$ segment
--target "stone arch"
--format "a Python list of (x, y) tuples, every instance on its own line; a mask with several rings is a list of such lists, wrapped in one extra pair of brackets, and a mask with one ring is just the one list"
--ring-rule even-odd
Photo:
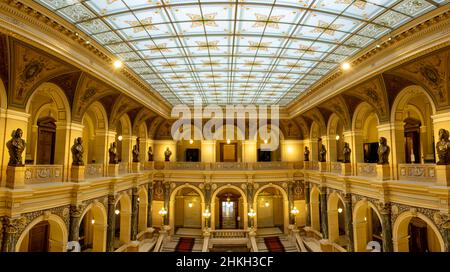
[(95, 119), (96, 123), (95, 121), (96, 126), (95, 129), (99, 130), (103, 130), (107, 131), (108, 129), (108, 116), (104, 107), (100, 102), (97, 101), (92, 103), (84, 114), (85, 115), (90, 113), (91, 117)]
[(148, 194), (147, 190), (145, 186), (142, 186), (138, 192), (138, 199), (139, 197), (138, 205), (138, 233), (142, 232), (147, 230), (147, 226), (148, 214), (149, 213), (148, 208)]
[[(92, 241), (92, 252), (106, 252), (107, 222), (107, 213), (105, 207), (99, 202), (95, 202), (86, 207), (86, 208), (80, 217), (80, 228), (83, 221), (83, 218), (89, 214), (90, 216), (89, 220), (93, 220)], [(92, 223), (88, 221), (87, 224), (91, 225)]]
[[(351, 144), (352, 153), (351, 157), (351, 161), (355, 163), (365, 163), (363, 147), (364, 143), (373, 143), (378, 142), (378, 133), (379, 117), (377, 112), (372, 105), (366, 102), (361, 102), (357, 107), (354, 112), (352, 120), (352, 131), (354, 134), (354, 138)], [(356, 168), (353, 170), (356, 171)]]
[[(36, 88), (27, 100), (26, 107), (26, 112), (30, 114), (27, 131), (27, 141), (29, 144), (25, 155), (33, 160), (35, 164), (51, 164), (66, 165), (71, 162), (71, 157), (69, 154), (70, 147), (74, 139), (68, 138), (73, 136), (68, 127), (71, 122), (71, 108), (67, 96), (60, 87), (53, 83), (45, 82)], [(38, 143), (39, 139), (39, 133), (38, 120), (42, 121), (47, 124), (51, 124), (54, 128), (52, 142), (47, 147), (53, 150), (46, 150), (45, 154), (51, 154), (51, 158), (47, 157), (38, 157), (39, 154), (44, 154), (39, 150), (43, 146)], [(81, 125), (71, 124), (72, 129), (81, 131)], [(40, 158), (46, 162), (38, 161), (38, 160)]]
[(368, 213), (372, 209), (375, 213), (381, 225), (382, 221), (381, 215), (377, 208), (372, 202), (365, 200), (361, 200), (354, 205), (352, 218), (353, 222), (354, 241), (355, 247), (355, 252), (366, 252), (366, 247), (368, 242), (372, 240), (371, 238), (368, 238), (369, 227), (372, 228), (369, 218), (372, 213)]
[(439, 252), (445, 252), (445, 243), (443, 238), (439, 230), (436, 226), (433, 221), (423, 214), (416, 212), (408, 211), (400, 214), (397, 218), (393, 226), (393, 236), (394, 252), (409, 252), (409, 240), (408, 227), (411, 219), (415, 218), (419, 218), (424, 221), (427, 225), (429, 230), (431, 229), (433, 233), (437, 240), (439, 247)]
[(352, 130), (355, 131), (359, 131), (363, 130), (364, 122), (373, 112), (376, 116), (378, 124), (380, 119), (378, 115), (376, 110), (373, 107), (373, 106), (366, 102), (363, 102), (358, 105), (353, 114), (352, 123)]
[[(329, 241), (335, 242), (340, 239), (342, 226), (344, 227), (344, 233), (345, 231), (345, 204), (344, 200), (340, 194), (333, 192), (328, 197), (327, 209), (328, 223)], [(341, 213), (338, 209), (342, 209)]]
[[(344, 145), (344, 132), (345, 126), (341, 117), (338, 114), (334, 113), (329, 117), (327, 128), (328, 143), (329, 143), (327, 155), (329, 158), (326, 160), (334, 162), (343, 160), (343, 156), (342, 152)], [(339, 136), (339, 138), (336, 137)]]
[[(270, 184), (265, 185), (260, 188), (255, 192), (253, 200), (253, 207), (256, 212), (258, 217), (258, 207), (257, 203), (258, 199), (258, 195), (266, 189), (270, 188), (274, 188), (281, 192), (283, 199), (283, 222), (284, 232), (287, 233), (289, 229), (289, 201), (287, 193), (282, 187), (276, 184), (274, 184), (270, 183)], [(255, 226), (257, 229), (258, 225), (258, 220), (255, 220)]]
[(246, 193), (242, 189), (237, 186), (229, 184), (225, 185), (218, 188), (213, 192), (211, 199), (211, 205), (210, 203), (211, 209), (211, 227), (214, 231), (215, 227), (215, 199), (219, 193), (225, 189), (233, 189), (240, 193), (243, 199), (243, 211), (244, 225), (244, 229), (247, 229), (248, 223), (248, 215), (247, 217), (248, 211), (248, 201)]
[(122, 245), (127, 243), (130, 242), (131, 236), (131, 220), (132, 206), (130, 196), (126, 193), (125, 193), (120, 194), (120, 195), (116, 201), (115, 205), (115, 209), (117, 209), (117, 206), (120, 202), (120, 211), (119, 215), (117, 215), (115, 224), (115, 228), (116, 230), (118, 225), (117, 222), (118, 217), (120, 221), (119, 227), (120, 229), (119, 240)]
[[(175, 223), (175, 206), (176, 196), (179, 191), (185, 188), (193, 189), (195, 192), (199, 194), (201, 201), (201, 212), (205, 211), (206, 207), (205, 197), (202, 191), (197, 187), (193, 185), (189, 184), (185, 184), (175, 188), (170, 195), (169, 210), (169, 221), (172, 234), (175, 230), (174, 231)], [(202, 228), (204, 225), (204, 218), (202, 214), (201, 216), (201, 222)]]
[[(67, 227), (63, 219), (57, 215), (53, 214), (48, 215), (44, 214), (36, 218), (30, 223), (29, 223), (20, 236), (17, 241), (15, 251), (18, 252), (25, 251), (25, 247), (28, 248), (26, 245), (28, 244), (29, 233), (32, 228), (38, 224), (42, 222), (48, 222), (50, 226), (49, 235), (49, 252), (67, 252), (68, 232)], [(22, 243), (26, 242), (26, 244)]]

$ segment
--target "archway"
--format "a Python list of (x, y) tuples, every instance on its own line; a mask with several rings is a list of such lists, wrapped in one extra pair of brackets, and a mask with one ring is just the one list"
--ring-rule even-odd
[(83, 137), (84, 143), (83, 145), (85, 150), (84, 155), (84, 159), (86, 164), (104, 164), (107, 160), (107, 136), (108, 124), (106, 112), (103, 106), (100, 102), (95, 102), (91, 104), (85, 114), (84, 113), (82, 124), (84, 125), (83, 132)]
[(338, 244), (342, 246), (347, 246), (347, 242), (345, 220), (345, 207), (344, 202), (338, 194), (334, 192), (334, 193), (330, 194), (328, 198), (328, 222), (329, 240)]
[(333, 113), (330, 118), (327, 126), (328, 130), (327, 132), (329, 145), (328, 148), (328, 157), (327, 161), (336, 162), (343, 162), (344, 158), (343, 157), (344, 137), (344, 127), (343, 123), (337, 114)]
[(204, 196), (201, 190), (193, 185), (186, 184), (176, 188), (171, 194), (170, 198), (169, 209), (169, 220), (172, 232), (175, 233), (177, 228), (191, 228), (200, 229), (204, 226), (203, 211), (205, 211), (205, 201)]
[(260, 228), (278, 228), (283, 232), (287, 233), (289, 225), (289, 202), (288, 197), (286, 191), (282, 187), (273, 184), (269, 184), (260, 188), (255, 194), (254, 198), (253, 207), (255, 207), (256, 214), (255, 227)]
[(66, 128), (70, 121), (70, 106), (67, 98), (63, 91), (56, 85), (48, 82), (40, 85), (33, 93), (28, 100), (26, 106), (26, 112), (30, 114), (28, 129), (31, 133), (27, 133), (27, 142), (30, 143), (26, 153), (26, 163), (33, 164), (50, 164), (65, 165), (70, 158), (68, 151), (72, 142), (68, 137), (69, 132)]
[(245, 192), (239, 187), (231, 185), (227, 185), (219, 188), (213, 193), (211, 200), (211, 229), (247, 229), (248, 225), (248, 204)]
[(18, 239), (16, 246), (16, 252), (67, 252), (68, 232), (65, 223), (59, 216), (52, 214), (49, 215), (42, 215), (32, 221), (25, 229)]
[(115, 237), (114, 248), (116, 249), (126, 243), (130, 242), (131, 236), (131, 201), (129, 196), (124, 192), (119, 198), (116, 203), (115, 210)]
[(363, 103), (359, 104), (354, 113), (352, 123), (352, 129), (355, 135), (354, 142), (352, 148), (352, 161), (358, 163), (378, 163), (378, 156), (377, 152), (379, 143), (378, 130), (379, 120), (375, 109), (371, 105), (366, 102), (361, 102)]
[(320, 233), (322, 232), (322, 228), (320, 212), (320, 191), (317, 186), (314, 186), (311, 190), (310, 194), (310, 198), (311, 226), (312, 229)]
[(363, 200), (357, 203), (354, 208), (353, 217), (353, 225), (355, 248), (355, 252), (366, 252), (367, 245), (370, 241), (374, 241), (379, 242), (382, 246), (382, 231), (381, 216), (375, 206), (370, 202)]
[(405, 88), (398, 94), (392, 106), (391, 121), (395, 126), (395, 143), (397, 148), (394, 149), (394, 159), (399, 163), (435, 163), (435, 154), (433, 134), (433, 121), (431, 118), (436, 112), (436, 107), (431, 97), (422, 87), (414, 85)]
[(408, 211), (410, 212), (405, 212), (399, 215), (393, 226), (393, 232), (394, 252), (445, 252), (445, 244), (442, 236), (432, 220), (420, 213), (415, 213)]
[(81, 250), (87, 252), (91, 251), (94, 252), (106, 252), (106, 244), (107, 214), (105, 209), (102, 204), (96, 203), (88, 206), (85, 211), (81, 217), (79, 228), (79, 241), (81, 246)]

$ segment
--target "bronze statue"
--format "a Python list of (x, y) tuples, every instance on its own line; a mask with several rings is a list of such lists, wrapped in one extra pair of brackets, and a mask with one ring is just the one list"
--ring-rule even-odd
[(83, 142), (81, 137), (79, 137), (75, 139), (74, 144), (71, 149), (73, 160), (72, 165), (75, 166), (83, 166), (84, 164), (83, 158), (84, 150), (83, 146), (82, 145)]
[(152, 147), (149, 147), (148, 154), (148, 161), (151, 162), (153, 161), (153, 154)]
[(24, 166), (23, 162), (22, 161), (22, 154), (25, 149), (26, 145), (26, 142), (22, 139), (23, 133), (22, 129), (18, 128), (17, 130), (13, 131), (12, 138), (10, 141), (8, 141), (6, 145), (9, 151), (10, 159), (8, 165), (9, 166), (15, 167), (19, 167)]
[(305, 147), (304, 156), (304, 161), (308, 162), (309, 160), (310, 151), (309, 151), (308, 147)]
[(344, 143), (344, 147), (343, 151), (344, 159), (343, 163), (348, 163), (352, 162), (350, 160), (351, 150), (349, 146), (349, 143)]
[(164, 154), (165, 156), (165, 160), (166, 162), (170, 162), (170, 158), (172, 154), (172, 152), (171, 152), (169, 147), (168, 146)]
[(449, 135), (450, 137), (449, 131), (448, 131), (444, 129), (440, 129), (439, 132), (439, 141), (436, 145), (437, 153), (439, 160), (436, 165), (449, 165), (450, 163), (450, 146)]
[(322, 162), (326, 162), (326, 157), (327, 151), (325, 147), (326, 146), (322, 144), (319, 156), (319, 161)]
[(117, 164), (119, 163), (117, 151), (117, 146), (116, 142), (113, 142), (110, 147), (109, 150), (109, 155), (110, 161), (109, 159), (109, 164)]
[(134, 145), (132, 152), (133, 158), (133, 162), (135, 163), (139, 163), (140, 161), (139, 155), (140, 155), (139, 149), (138, 145)]
[(384, 165), (389, 164), (389, 160), (390, 148), (387, 144), (387, 139), (383, 137), (381, 137), (379, 141), (378, 156), (378, 164), (380, 165)]

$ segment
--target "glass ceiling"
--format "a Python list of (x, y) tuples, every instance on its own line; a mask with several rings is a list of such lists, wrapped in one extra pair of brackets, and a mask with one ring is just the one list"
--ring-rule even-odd
[(218, 104), (274, 104), (287, 105), (332, 70), (376, 40), (413, 19), (442, 5), (447, 4), (448, 0), (244, 0), (99, 0), (34, 0), (66, 19), (113, 53), (157, 91), (172, 105), (183, 103), (192, 104), (195, 97), (201, 97), (205, 103)]

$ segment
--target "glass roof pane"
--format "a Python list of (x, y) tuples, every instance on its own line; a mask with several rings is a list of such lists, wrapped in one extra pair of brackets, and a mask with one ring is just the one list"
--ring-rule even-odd
[(444, 0), (328, 0), (253, 0), (239, 1), (238, 7), (235, 0), (33, 0), (64, 18), (114, 54), (158, 92), (170, 103), (192, 103), (195, 97), (202, 97), (206, 102), (222, 104), (235, 103), (279, 104), (286, 105), (346, 60), (385, 35), (411, 20), (448, 2)]

